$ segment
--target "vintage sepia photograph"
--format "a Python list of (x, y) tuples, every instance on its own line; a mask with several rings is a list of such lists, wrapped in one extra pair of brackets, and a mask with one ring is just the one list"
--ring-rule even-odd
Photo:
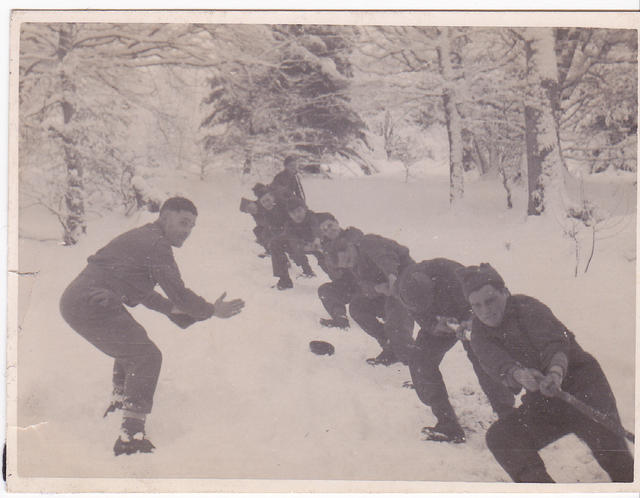
[(638, 491), (634, 470), (636, 415), (636, 280), (638, 69), (638, 13), (182, 12), (13, 11), (11, 25), (7, 482), (9, 491), (339, 491)]

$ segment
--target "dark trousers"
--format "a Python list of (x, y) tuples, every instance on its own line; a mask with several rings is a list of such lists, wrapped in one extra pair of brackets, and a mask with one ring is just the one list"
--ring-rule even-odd
[[(419, 399), (425, 404), (431, 408), (438, 421), (456, 420), (455, 413), (449, 401), (448, 393), (439, 366), (444, 356), (457, 342), (456, 337), (444, 337), (434, 336), (429, 329), (422, 328), (418, 334), (410, 359), (409, 364), (412, 381)], [(493, 409), (499, 416), (512, 409), (514, 402), (514, 396), (508, 388), (492, 379), (482, 368), (468, 341), (463, 341), (463, 346), (472, 365), (481, 387), (486, 395)]]
[(357, 287), (353, 279), (344, 277), (334, 281), (322, 284), (318, 289), (318, 295), (324, 307), (332, 319), (343, 318), (347, 318), (347, 310), (346, 305), (350, 302), (357, 291)]
[(144, 328), (137, 323), (121, 303), (119, 298), (105, 289), (100, 302), (90, 293), (101, 288), (100, 284), (91, 278), (81, 274), (67, 288), (61, 297), (60, 306), (61, 313), (66, 322), (79, 334), (101, 351), (114, 359), (113, 375), (114, 391), (124, 393), (124, 408), (141, 413), (149, 413), (152, 408), (154, 394), (162, 362), (161, 352), (149, 338)]
[(256, 238), (256, 242), (262, 246), (267, 252), (270, 251), (270, 245), (273, 239), (278, 236), (282, 234), (282, 230), (273, 228), (267, 225), (258, 225), (252, 230)]
[(325, 271), (324, 256), (320, 251), (304, 251), (305, 242), (301, 240), (289, 237), (285, 235), (280, 235), (273, 238), (270, 243), (269, 248), (271, 256), (273, 275), (280, 278), (289, 278), (289, 271), (288, 256), (297, 266), (304, 267), (310, 265), (306, 254), (312, 254), (317, 258), (319, 266)]
[(349, 312), (352, 317), (365, 332), (378, 341), (383, 350), (391, 348), (398, 359), (407, 365), (413, 345), (413, 330), (414, 320), (404, 306), (394, 297), (381, 295), (373, 298), (366, 297), (361, 293), (357, 293), (352, 299), (349, 305)]
[[(556, 398), (547, 398), (539, 393), (527, 393), (523, 398), (523, 404), (509, 416), (494, 423), (486, 434), (487, 445), (499, 463), (515, 482), (551, 482), (538, 451), (566, 434), (573, 433), (588, 445), (597, 461), (614, 482), (633, 482), (633, 457), (628, 448), (624, 438), (615, 434), (585, 416), (568, 404)], [(562, 386), (564, 390), (619, 422), (619, 417), (614, 396), (597, 360), (593, 359), (587, 363), (577, 367), (569, 366), (569, 373)]]

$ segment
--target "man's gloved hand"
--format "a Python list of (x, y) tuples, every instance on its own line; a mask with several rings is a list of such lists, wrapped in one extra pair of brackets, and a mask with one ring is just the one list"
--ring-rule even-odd
[(466, 341), (470, 341), (471, 338), (472, 322), (471, 320), (467, 320), (458, 324), (458, 325), (455, 331), (456, 336), (458, 340)]
[(528, 391), (533, 392), (540, 390), (540, 383), (546, 376), (536, 369), (528, 368), (516, 367), (511, 374), (514, 380), (522, 386)]
[(451, 328), (450, 323), (451, 319), (447, 317), (437, 316), (436, 319), (436, 323), (431, 332), (433, 336), (440, 337), (451, 337), (455, 335), (455, 329)]
[(553, 397), (557, 395), (561, 390), (561, 386), (563, 378), (561, 371), (555, 369), (551, 369), (540, 381), (539, 385), (540, 391), (544, 396), (549, 397)]

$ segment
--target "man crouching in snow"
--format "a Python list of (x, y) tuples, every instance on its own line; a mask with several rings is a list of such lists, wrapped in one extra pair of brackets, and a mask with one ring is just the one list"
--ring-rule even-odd
[[(63, 293), (60, 303), (61, 315), (75, 331), (104, 353), (115, 359), (113, 371), (113, 400), (105, 415), (119, 408), (123, 410), (122, 431), (114, 446), (115, 455), (152, 452), (154, 446), (145, 436), (144, 425), (146, 416), (151, 410), (162, 359), (161, 352), (149, 338), (144, 328), (135, 321), (124, 305), (132, 307), (140, 303), (153, 310), (161, 312), (182, 328), (211, 317), (228, 318), (240, 312), (244, 305), (243, 300), (224, 301), (225, 292), (213, 305), (184, 286), (171, 247), (181, 247), (195, 225), (197, 210), (193, 203), (186, 198), (174, 197), (163, 203), (157, 221), (129, 231), (117, 237), (88, 259), (88, 265)], [(168, 299), (153, 290), (157, 283), (161, 286)]]
[[(477, 378), (495, 413), (501, 418), (511, 413), (513, 409), (514, 397), (510, 390), (501, 383), (494, 380), (483, 370), (464, 333), (466, 323), (470, 322), (471, 310), (455, 273), (464, 267), (459, 263), (443, 258), (435, 258), (408, 266), (399, 276), (396, 287), (397, 295), (419, 325), (420, 329), (409, 359), (409, 367), (414, 387), (419, 398), (423, 403), (430, 407), (437, 420), (436, 427), (424, 427), (423, 432), (428, 440), (462, 443), (466, 440), (464, 431), (459, 423), (454, 410), (450, 402), (446, 386), (439, 368), (444, 356), (460, 339), (476, 374)], [(451, 327), (458, 329), (457, 333)]]
[(608, 416), (613, 422), (620, 423), (615, 399), (607, 380), (596, 359), (581, 348), (575, 338), (544, 304), (529, 296), (510, 294), (502, 278), (489, 264), (468, 267), (457, 272), (474, 313), (471, 338), (471, 345), (483, 368), (495, 379), (512, 388), (517, 394), (524, 386), (526, 393), (518, 410), (492, 424), (486, 435), (487, 445), (499, 463), (515, 482), (553, 482), (538, 452), (544, 447), (569, 433), (573, 433), (587, 444), (597, 461), (614, 482), (632, 482), (634, 461), (623, 437), (611, 432), (556, 396), (562, 389)]

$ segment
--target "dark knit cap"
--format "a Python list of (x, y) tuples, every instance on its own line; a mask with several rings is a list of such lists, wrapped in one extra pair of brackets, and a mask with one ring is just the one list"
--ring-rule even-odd
[(297, 163), (297, 157), (292, 155), (288, 155), (284, 160), (284, 166), (286, 167)]
[(264, 184), (260, 182), (256, 183), (252, 189), (253, 192), (257, 198), (259, 198), (263, 196), (268, 191), (268, 187)]
[(301, 199), (294, 197), (292, 197), (286, 201), (286, 208), (288, 212), (290, 212), (296, 209), (301, 206), (306, 208), (306, 206), (305, 202)]
[(349, 227), (341, 232), (339, 236), (334, 240), (328, 242), (326, 247), (325, 252), (330, 264), (337, 265), (338, 253), (343, 252), (351, 245), (357, 245), (360, 240), (363, 236), (363, 232), (354, 227)]
[(456, 276), (461, 282), (465, 296), (467, 299), (471, 293), (478, 290), (486, 285), (491, 285), (499, 290), (505, 287), (504, 281), (495, 269), (488, 263), (482, 263), (478, 266), (469, 266), (461, 269), (456, 272)]
[(425, 270), (425, 265), (421, 263), (410, 264), (401, 274), (396, 284), (398, 296), (407, 307), (413, 310), (419, 310), (427, 313), (433, 305), (434, 297), (434, 283), (432, 277)]

